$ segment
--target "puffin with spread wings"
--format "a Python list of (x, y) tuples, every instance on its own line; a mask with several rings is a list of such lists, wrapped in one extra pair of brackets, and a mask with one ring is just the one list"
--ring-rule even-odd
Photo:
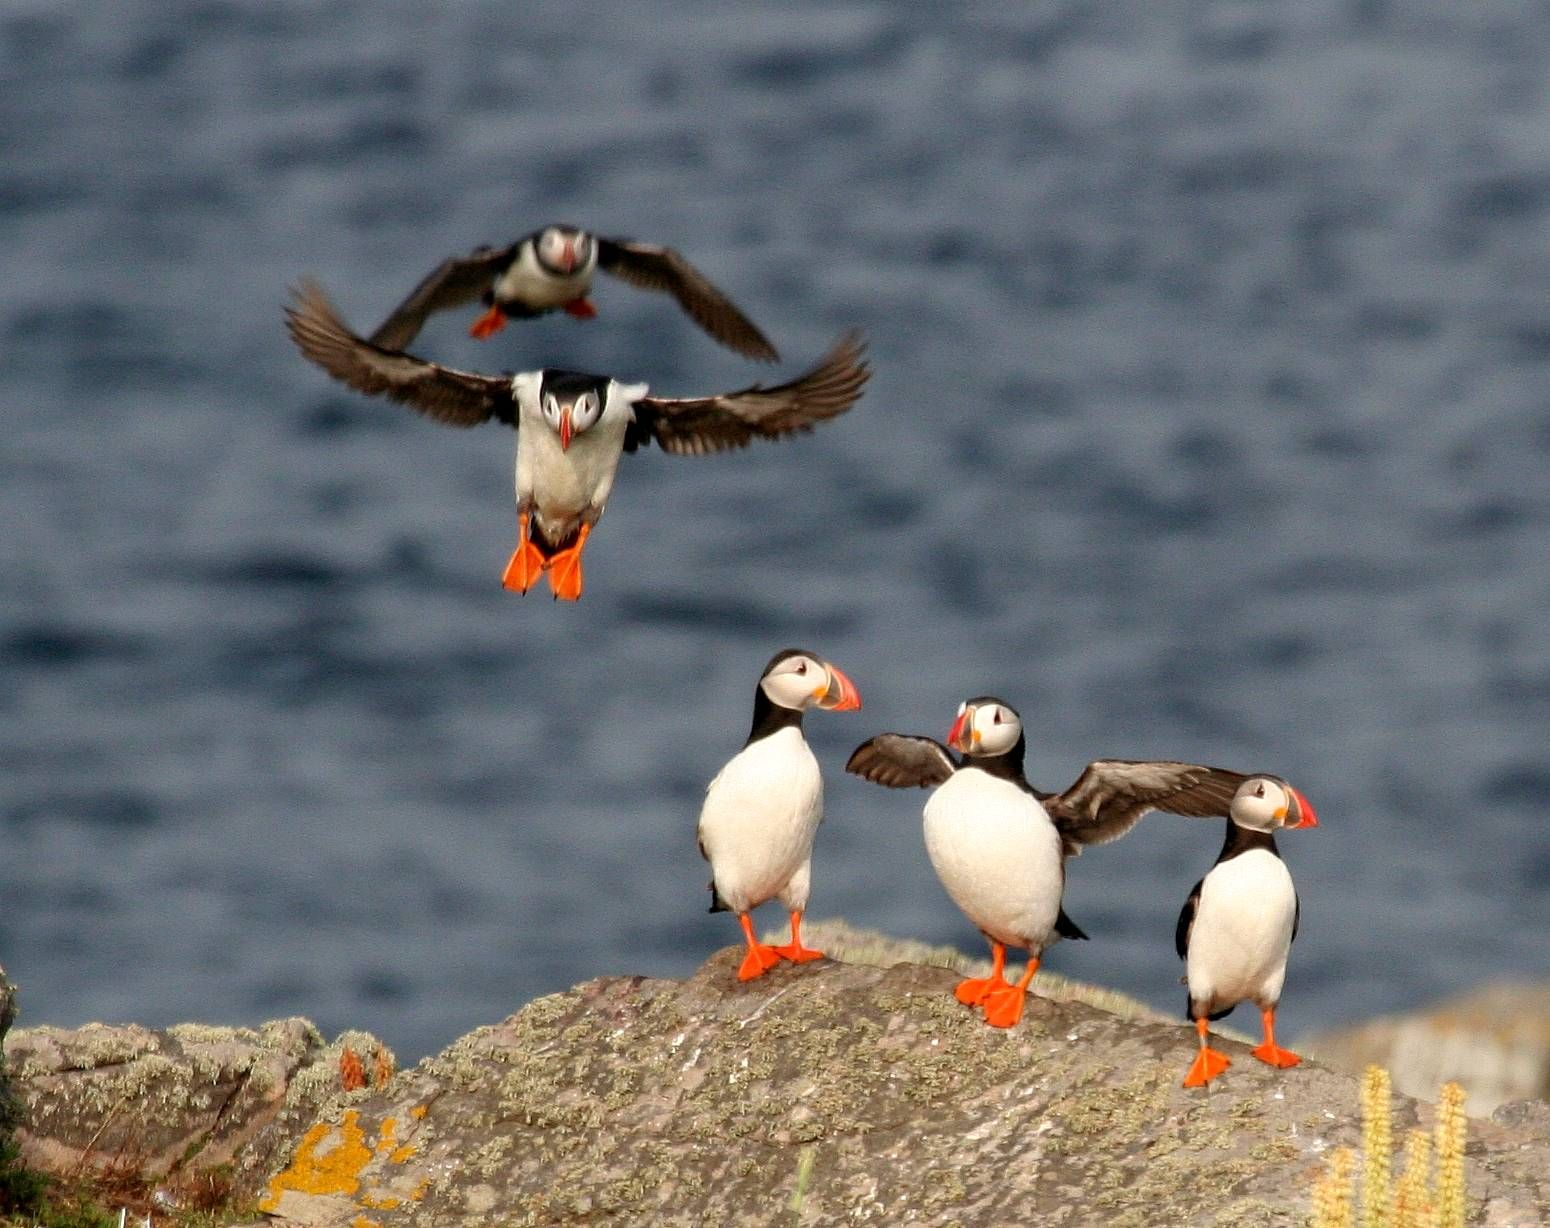
[(709, 336), (736, 352), (761, 361), (776, 361), (779, 355), (764, 335), (723, 293), (673, 248), (620, 238), (606, 238), (569, 225), (549, 225), (502, 248), (478, 247), (466, 256), (448, 258), (429, 273), (367, 339), (388, 350), (401, 350), (413, 340), (432, 313), (482, 300), (488, 309), (470, 326), (470, 335), (483, 340), (503, 328), (508, 318), (530, 318), (558, 310), (579, 319), (593, 318), (597, 312), (588, 296), (598, 269), (644, 289), (668, 293)]
[(793, 380), (768, 388), (756, 384), (736, 392), (700, 398), (651, 397), (645, 384), (625, 384), (607, 376), (551, 369), (496, 376), (456, 370), (360, 338), (344, 324), (318, 285), (309, 281), (298, 286), (286, 314), (289, 333), (305, 357), (354, 390), (400, 402), (445, 425), (467, 428), (495, 420), (517, 430), (515, 481), (520, 538), (502, 579), (505, 587), (524, 593), (547, 573), (555, 599), (576, 600), (583, 590), (581, 555), (589, 534), (605, 509), (620, 457), (654, 441), (667, 453), (702, 455), (809, 430), (816, 424), (844, 413), (857, 401), (870, 374), (859, 334), (847, 334), (813, 369)]
[[(954, 992), (960, 1003), (983, 1008), (987, 1024), (1009, 1028), (1020, 1020), (1028, 988), (1044, 950), (1059, 937), (1087, 938), (1062, 909), (1066, 859), (1086, 846), (1119, 839), (1153, 808), (1194, 817), (1225, 815), (1244, 777), (1231, 771), (1177, 762), (1101, 760), (1088, 764), (1075, 783), (1058, 796), (1033, 789), (1024, 776), (1025, 738), (1020, 714), (1002, 699), (983, 695), (961, 704), (944, 746), (931, 738), (884, 733), (862, 744), (851, 755), (845, 770), (887, 787), (936, 787), (924, 809), (924, 833), (929, 858), (950, 897), (991, 943), (992, 974), (962, 981)], [(1014, 985), (1003, 977), (1007, 946), (1029, 951), (1027, 971)]]

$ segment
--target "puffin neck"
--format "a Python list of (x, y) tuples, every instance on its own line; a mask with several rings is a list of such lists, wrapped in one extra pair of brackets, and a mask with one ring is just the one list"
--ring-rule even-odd
[(1264, 849), (1278, 857), (1280, 857), (1272, 833), (1241, 826), (1229, 817), (1226, 821), (1226, 832), (1222, 850), (1217, 860), (1218, 864), (1241, 854), (1258, 849)]
[(752, 724), (746, 745), (771, 735), (785, 728), (796, 727), (800, 732), (803, 715), (802, 710), (786, 708), (773, 702), (760, 684), (755, 690), (755, 699)]
[(1032, 791), (1024, 775), (1024, 761), (1026, 749), (1026, 735), (1020, 735), (1018, 741), (1006, 751), (998, 755), (986, 756), (968, 756), (963, 759), (962, 766), (977, 768), (996, 778), (1007, 780), (1028, 791)]

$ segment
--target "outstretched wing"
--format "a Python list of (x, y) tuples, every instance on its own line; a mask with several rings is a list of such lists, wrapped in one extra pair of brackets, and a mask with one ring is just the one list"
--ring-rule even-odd
[(415, 338), (429, 316), (435, 312), (477, 301), (491, 286), (495, 278), (513, 260), (517, 244), (502, 248), (478, 247), (466, 257), (450, 257), (432, 270), (388, 316), (368, 338), (372, 344), (391, 350), (401, 350)]
[(598, 265), (604, 270), (639, 287), (671, 294), (685, 311), (704, 331), (730, 348), (749, 357), (765, 361), (776, 361), (779, 355), (764, 335), (734, 304), (675, 249), (628, 240), (598, 237)]
[(876, 736), (857, 747), (846, 763), (846, 770), (874, 783), (894, 788), (939, 786), (953, 775), (957, 765), (946, 747), (931, 738), (885, 733)]
[(1125, 835), (1149, 810), (1158, 809), (1192, 817), (1227, 817), (1232, 798), (1247, 776), (1226, 770), (1171, 761), (1136, 761), (1108, 760), (1089, 763), (1076, 782), (1064, 792), (1044, 800), (1043, 805), (1065, 840), (1069, 853), (1080, 852), (1080, 846), (1105, 843)]
[(817, 423), (841, 415), (856, 402), (871, 372), (863, 359), (864, 346), (858, 333), (847, 334), (816, 367), (792, 381), (769, 388), (757, 384), (737, 392), (702, 399), (668, 399), (648, 396), (634, 402), (634, 419), (625, 438), (627, 452), (652, 439), (671, 454), (701, 455), (745, 446), (755, 438), (776, 438), (790, 433), (808, 431)]
[(306, 279), (293, 291), (294, 303), (286, 308), (287, 329), (303, 355), (336, 379), (367, 395), (384, 395), (444, 424), (467, 428), (494, 419), (516, 426), (517, 419), (510, 377), (487, 376), (446, 367), (373, 344), (358, 337), (343, 323), (318, 284)]

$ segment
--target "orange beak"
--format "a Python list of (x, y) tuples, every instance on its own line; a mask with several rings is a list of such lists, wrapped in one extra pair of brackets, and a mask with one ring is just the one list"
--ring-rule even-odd
[(1319, 825), (1315, 810), (1304, 794), (1292, 787), (1288, 786), (1288, 790), (1293, 799), (1298, 811), (1299, 818), (1297, 822), (1287, 826), (1291, 829), (1315, 827)]
[(955, 719), (947, 736), (947, 745), (954, 750), (966, 751), (968, 749), (960, 744), (960, 740), (972, 719), (973, 709), (966, 707)]
[(572, 424), (572, 411), (570, 405), (561, 410), (559, 429), (559, 433), (562, 451), (567, 451), (574, 434)]
[(825, 663), (829, 678), (824, 695), (818, 702), (818, 706), (827, 710), (844, 711), (860, 709), (862, 705), (858, 690), (850, 679), (834, 665)]

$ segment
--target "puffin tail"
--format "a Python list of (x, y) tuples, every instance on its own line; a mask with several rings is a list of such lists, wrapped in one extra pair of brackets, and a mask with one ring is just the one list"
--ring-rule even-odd
[(1055, 928), (1056, 933), (1063, 938), (1081, 940), (1089, 940), (1089, 936), (1061, 909), (1058, 913)]
[(728, 912), (731, 911), (716, 891), (714, 880), (712, 879), (708, 884), (708, 888), (711, 894), (712, 900), (711, 904), (707, 910), (708, 913)]

